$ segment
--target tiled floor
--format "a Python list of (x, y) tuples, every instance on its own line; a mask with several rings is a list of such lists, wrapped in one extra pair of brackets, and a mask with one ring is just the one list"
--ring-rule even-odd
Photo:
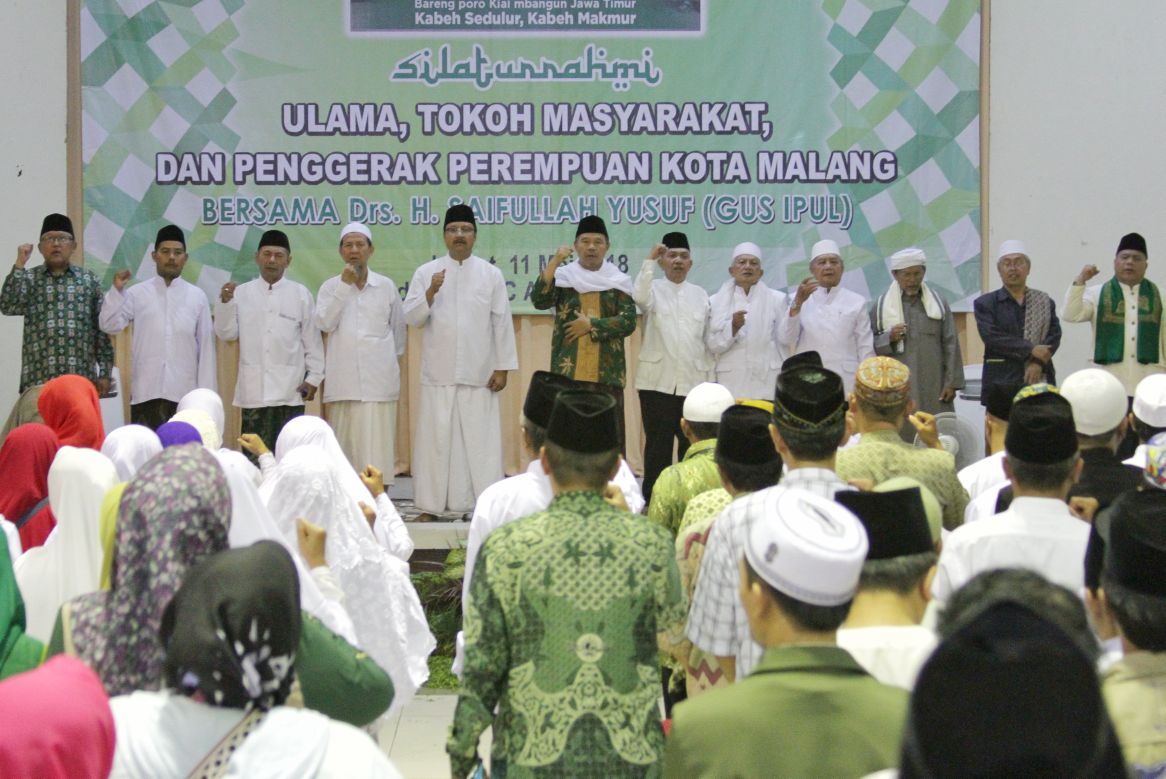
[[(378, 736), (378, 742), (400, 773), (407, 779), (449, 779), (450, 767), (445, 751), (445, 745), (456, 702), (456, 694), (420, 694), (383, 727)], [(490, 734), (487, 730), (480, 744), (479, 754), (489, 755)]]

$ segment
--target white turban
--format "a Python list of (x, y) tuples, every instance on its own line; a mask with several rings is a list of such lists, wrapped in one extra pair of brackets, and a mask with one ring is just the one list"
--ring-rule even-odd
[(371, 245), (372, 241), (371, 232), (367, 226), (358, 222), (351, 222), (342, 229), (340, 238), (341, 242), (345, 236), (349, 234), (356, 233), (363, 235)]
[(908, 268), (926, 265), (926, 257), (923, 251), (917, 248), (912, 247), (895, 253), (890, 257), (890, 271), (896, 271), (903, 270)]
[(761, 259), (762, 255), (760, 247), (755, 243), (746, 241), (738, 244), (733, 250), (731, 259), (735, 260), (738, 256), (749, 255)]
[(1024, 244), (1018, 240), (1005, 240), (1000, 244), (997, 256), (997, 260), (1011, 254), (1019, 254), (1028, 257), (1028, 253)]
[(823, 239), (814, 244), (811, 251), (811, 262), (819, 256), (830, 254), (841, 257), (838, 245), (835, 241), (828, 239)]

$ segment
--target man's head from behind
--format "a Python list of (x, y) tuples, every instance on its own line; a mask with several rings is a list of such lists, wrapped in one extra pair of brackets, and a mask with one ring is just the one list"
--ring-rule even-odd
[(832, 459), (846, 434), (846, 412), (848, 408), (841, 376), (818, 365), (803, 363), (784, 369), (776, 380), (772, 429), (774, 445), (787, 461), (823, 462)]
[(1127, 651), (1166, 652), (1166, 563), (1166, 494), (1156, 488), (1140, 492), (1125, 493), (1099, 517), (1096, 528), (1104, 543), (1104, 563), (1101, 577), (1102, 601), (1115, 622)]
[(562, 390), (575, 388), (575, 382), (569, 378), (546, 371), (536, 371), (532, 376), (524, 402), (521, 418), (521, 425), (524, 431), (524, 444), (530, 457), (537, 457), (545, 442), (547, 430), (557, 396)]
[(851, 512), (835, 502), (798, 489), (765, 492), (763, 501), (750, 498), (749, 510), (760, 512), (749, 531), (741, 567), (741, 599), (755, 639), (767, 646), (795, 643), (811, 635), (833, 634), (845, 619), (856, 591), (867, 549), (867, 539), (861, 523)]
[(1127, 396), (1123, 385), (1114, 375), (1100, 368), (1089, 368), (1074, 372), (1060, 384), (1060, 393), (1070, 403), (1080, 446), (1084, 449), (1106, 447), (1115, 450), (1118, 443), (1125, 433), (1127, 424)]
[(1012, 481), (1016, 493), (1047, 495), (1063, 498), (1080, 472), (1081, 464), (1077, 446), (1077, 437), (1073, 430), (1073, 410), (1068, 401), (1052, 388), (1032, 395), (1027, 388), (1018, 395), (1011, 408), (1008, 428), (1005, 438), (1005, 472)]
[(592, 490), (601, 492), (614, 474), (619, 465), (619, 440), (615, 401), (609, 395), (582, 390), (562, 390), (556, 397), (547, 428), (541, 457), (543, 467), (550, 475), (556, 492), (572, 490)]
[(857, 516), (866, 530), (869, 546), (860, 581), (860, 591), (886, 591), (902, 597), (918, 596), (919, 605), (923, 606), (929, 598), (930, 584), (938, 557), (920, 489), (916, 487), (884, 492), (838, 492), (834, 499)]
[(860, 364), (856, 373), (853, 396), (855, 401), (855, 414), (861, 425), (884, 424), (898, 428), (913, 409), (910, 398), (910, 370), (902, 363), (890, 357), (877, 356), (866, 359)]
[(782, 459), (775, 449), (768, 430), (770, 415), (760, 408), (744, 405), (733, 405), (722, 414), (714, 456), (725, 489), (733, 495), (748, 492), (754, 492), (777, 484), (782, 471)]
[(681, 428), (690, 442), (716, 438), (721, 417), (725, 410), (734, 404), (734, 399), (730, 391), (723, 385), (711, 382), (704, 382), (692, 388), (685, 398), (682, 409)]

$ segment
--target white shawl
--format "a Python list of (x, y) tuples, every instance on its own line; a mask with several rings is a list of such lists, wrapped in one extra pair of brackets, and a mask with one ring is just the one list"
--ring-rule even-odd
[(604, 261), (598, 270), (592, 271), (584, 268), (579, 261), (561, 265), (555, 272), (555, 283), (557, 287), (573, 288), (580, 294), (613, 290), (619, 290), (631, 296), (634, 290), (631, 278), (612, 263)]
[[(897, 281), (892, 281), (886, 293), (879, 298), (878, 305), (877, 335), (887, 331), (895, 326), (904, 322), (902, 299), (902, 291)], [(943, 318), (943, 306), (937, 295), (924, 282), (921, 286), (921, 292), (925, 313), (930, 319), (939, 320)]]

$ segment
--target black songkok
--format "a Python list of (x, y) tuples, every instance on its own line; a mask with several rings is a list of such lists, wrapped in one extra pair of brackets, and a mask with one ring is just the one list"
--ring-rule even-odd
[(833, 424), (848, 408), (842, 379), (838, 374), (826, 369), (809, 365), (801, 365), (782, 372), (776, 382), (774, 405), (774, 420), (785, 426), (801, 430), (813, 430)]
[(290, 253), (290, 245), (288, 237), (283, 231), (273, 229), (265, 232), (260, 239), (258, 246), (262, 248), (266, 246), (279, 247), (285, 249)]
[(523, 416), (532, 423), (544, 429), (548, 426), (556, 398), (561, 391), (575, 387), (575, 382), (569, 378), (546, 371), (537, 371), (532, 375), (523, 406)]
[(53, 213), (46, 216), (43, 221), (40, 235), (42, 236), (50, 232), (64, 232), (75, 236), (72, 223), (68, 216), (58, 213)]
[(1078, 447), (1072, 409), (1068, 401), (1058, 393), (1044, 392), (1014, 401), (1009, 417), (1009, 425), (1005, 440), (1005, 451), (1022, 462), (1037, 464), (1048, 464), (1062, 462), (1076, 454)]
[(917, 486), (903, 489), (884, 492), (845, 491), (836, 493), (835, 500), (857, 516), (866, 530), (869, 544), (866, 560), (882, 560), (935, 551), (921, 493)]
[(566, 450), (584, 454), (590, 454), (613, 451), (619, 448), (619, 434), (615, 401), (610, 395), (584, 390), (561, 390), (556, 399), (547, 428), (546, 440)]
[(1116, 253), (1119, 254), (1123, 251), (1128, 250), (1134, 250), (1139, 251), (1148, 257), (1147, 245), (1143, 236), (1135, 232), (1127, 234), (1121, 238)]
[(587, 215), (579, 222), (576, 233), (576, 239), (581, 235), (591, 233), (595, 233), (602, 234), (605, 238), (609, 237), (605, 222), (602, 218), (594, 215)]
[(472, 224), (476, 227), (476, 220), (472, 208), (465, 204), (456, 204), (447, 209), (444, 220), (443, 227), (447, 226), (451, 223), (463, 222)]
[(663, 236), (661, 243), (668, 248), (673, 249), (691, 249), (686, 234), (682, 232), (669, 232)]
[(180, 242), (185, 250), (186, 243), (183, 231), (177, 226), (171, 224), (163, 227), (157, 232), (154, 247), (156, 252), (163, 242), (170, 241)]
[(799, 366), (806, 365), (822, 368), (823, 364), (819, 352), (812, 350), (798, 353), (787, 358), (782, 362), (781, 371), (783, 372)]
[(731, 406), (723, 412), (719, 425), (714, 457), (718, 460), (740, 465), (760, 465), (777, 461), (779, 457), (768, 430), (769, 414), (758, 408), (739, 404)]
[(1104, 542), (1104, 576), (1136, 593), (1166, 599), (1166, 495), (1156, 489), (1141, 492), (1128, 492), (1119, 497), (1099, 519), (1097, 530)]

